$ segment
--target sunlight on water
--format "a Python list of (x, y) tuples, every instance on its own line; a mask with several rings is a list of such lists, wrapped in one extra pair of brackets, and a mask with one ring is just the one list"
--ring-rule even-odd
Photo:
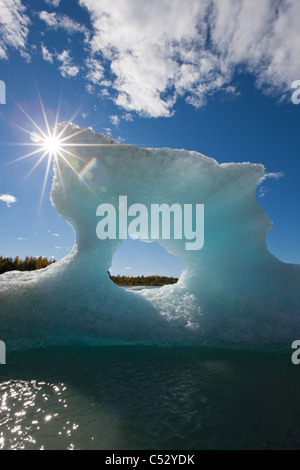
[(292, 365), (290, 356), (245, 353), (225, 351), (207, 351), (197, 348), (106, 347), (102, 348), (58, 348), (8, 355), (8, 365), (0, 368), (0, 450), (105, 450), (154, 449), (158, 450), (235, 449), (300, 449), (299, 433), (300, 427), (300, 378), (299, 369)]
[[(33, 381), (29, 382), (15, 381), (10, 381), (1, 384), (1, 417), (0, 424), (2, 429), (6, 429), (0, 433), (0, 449), (22, 450), (31, 446), (36, 447), (37, 443), (35, 436), (38, 434), (41, 439), (49, 441), (57, 436), (63, 437), (64, 441), (70, 441), (68, 448), (73, 449), (72, 436), (79, 426), (74, 422), (61, 422), (60, 416), (63, 409), (68, 407), (66, 398), (65, 397), (67, 390), (64, 384), (54, 385)], [(51, 415), (49, 410), (53, 410)]]
[[(97, 440), (101, 440), (100, 446), (104, 448), (111, 446), (109, 439), (110, 427), (113, 422), (111, 413), (106, 415), (95, 411), (93, 403), (87, 403), (78, 392), (72, 393), (62, 382), (56, 385), (33, 381), (28, 382), (20, 381), (10, 381), (0, 384), (1, 415), (0, 422), (0, 450), (63, 449), (74, 450), (93, 446), (94, 436), (94, 426), (96, 425)], [(84, 423), (84, 433), (81, 432), (78, 420)]]

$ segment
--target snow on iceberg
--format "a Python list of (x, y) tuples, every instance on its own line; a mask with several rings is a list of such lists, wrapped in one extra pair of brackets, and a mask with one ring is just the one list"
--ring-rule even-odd
[[(66, 161), (61, 159), (55, 164), (51, 200), (58, 213), (72, 226), (77, 238), (72, 253), (67, 257), (42, 271), (26, 273), (8, 273), (0, 276), (0, 336), (6, 343), (9, 350), (39, 347), (55, 344), (67, 345), (79, 342), (89, 344), (164, 344), (185, 343), (265, 346), (290, 345), (300, 331), (300, 266), (284, 264), (269, 253), (266, 244), (266, 236), (272, 225), (256, 199), (256, 188), (265, 171), (262, 165), (243, 163), (218, 164), (215, 160), (195, 152), (165, 149), (142, 149), (120, 144), (105, 136), (94, 133), (92, 129), (87, 129), (71, 138), (72, 146)], [(130, 204), (140, 203), (148, 207), (155, 203), (205, 204), (205, 245), (201, 251), (185, 251), (185, 240), (160, 240), (161, 245), (169, 252), (179, 257), (184, 267), (184, 272), (178, 284), (159, 289), (137, 292), (126, 291), (114, 285), (107, 275), (114, 254), (122, 242), (118, 240), (99, 240), (96, 235), (96, 209), (102, 203), (116, 204), (120, 195), (127, 195)], [(100, 147), (86, 146), (75, 147), (81, 143), (104, 144)], [(78, 130), (77, 126), (69, 125), (68, 136)], [(80, 160), (74, 158), (73, 153), (80, 153)]]

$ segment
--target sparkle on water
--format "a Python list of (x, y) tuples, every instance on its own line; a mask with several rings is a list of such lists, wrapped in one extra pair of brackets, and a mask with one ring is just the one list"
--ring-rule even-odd
[(277, 449), (299, 450), (300, 382), (299, 370), (292, 365), (289, 355), (282, 355), (221, 350), (217, 351), (200, 348), (164, 348), (131, 346), (126, 347), (80, 348), (53, 348), (8, 355), (8, 366), (1, 367), (0, 388), (0, 450), (137, 450), (150, 449), (154, 450)]

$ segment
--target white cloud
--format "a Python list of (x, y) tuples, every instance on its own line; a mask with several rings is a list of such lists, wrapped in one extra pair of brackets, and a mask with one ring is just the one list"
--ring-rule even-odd
[(258, 186), (258, 197), (260, 198), (264, 198), (269, 191), (264, 185), (264, 183), (268, 180), (273, 180), (277, 181), (283, 178), (284, 177), (284, 173), (280, 172), (275, 172), (273, 173), (266, 173), (261, 179)]
[(118, 127), (120, 122), (120, 118), (116, 115), (112, 115), (114, 116), (110, 116), (110, 120), (112, 124), (116, 127)]
[(104, 128), (105, 135), (110, 136), (110, 138), (112, 134), (112, 130), (109, 128)]
[(61, 1), (62, 0), (44, 0), (47, 4), (55, 8), (57, 8), (59, 5)]
[(117, 93), (115, 97), (115, 103), (128, 111), (136, 111), (141, 114), (155, 117), (171, 115), (173, 106), (178, 93), (174, 87), (183, 77), (178, 59), (182, 60), (181, 53), (189, 50), (197, 34), (198, 19), (206, 13), (207, 0), (200, 3), (193, 0), (155, 0), (141, 4), (138, 0), (116, 0), (113, 4), (108, 0), (99, 2), (95, 0), (80, 0), (80, 3), (88, 8), (90, 12), (95, 32), (91, 42), (91, 49), (93, 54), (102, 54), (104, 60), (109, 61), (111, 70), (116, 77), (111, 86)]
[[(54, 12), (41, 11), (38, 15), (41, 21), (50, 29), (56, 31), (60, 30), (70, 35), (77, 33), (83, 34), (83, 56), (79, 67), (72, 59), (70, 50), (57, 55), (60, 71), (65, 78), (76, 77), (80, 71), (85, 73), (88, 93), (97, 93), (100, 97), (111, 99), (130, 117), (133, 113), (149, 117), (167, 117), (172, 115), (176, 101), (181, 97), (196, 108), (206, 104), (208, 97), (219, 91), (232, 94), (237, 92), (233, 82), (236, 72), (243, 71), (254, 75), (257, 87), (282, 98), (290, 92), (291, 83), (300, 77), (300, 62), (298, 56), (300, 4), (299, 0), (152, 0), (148, 2), (137, 0), (79, 0), (80, 5), (89, 12), (92, 26), (89, 30), (70, 16)], [(6, 59), (11, 48), (18, 50), (26, 61), (30, 60), (30, 47), (26, 49), (29, 30), (31, 23), (27, 11), (20, 0), (0, 0), (0, 59)], [(42, 52), (44, 60), (53, 61), (55, 56), (49, 52), (50, 45), (44, 41)], [(44, 0), (47, 4), (57, 8), (60, 0)], [(73, 38), (69, 38), (71, 48)]]
[(11, 207), (12, 204), (17, 203), (17, 199), (16, 197), (9, 194), (4, 194), (0, 195), (0, 201), (1, 201), (7, 204), (7, 207)]
[(132, 267), (126, 267), (123, 269), (128, 270), (132, 270)]
[(110, 96), (110, 91), (109, 93), (108, 89), (102, 89), (101, 92), (101, 96), (104, 98), (109, 98)]
[(29, 32), (29, 27), (30, 21), (25, 12), (26, 8), (22, 5), (21, 0), (0, 0), (0, 59), (7, 59), (8, 48), (12, 48), (20, 51), (21, 55), (29, 62), (30, 57), (26, 50), (27, 37)]
[(60, 30), (58, 29), (65, 30), (68, 34), (83, 33), (88, 37), (88, 31), (86, 27), (78, 23), (67, 16), (58, 14), (56, 12), (50, 13), (46, 11), (39, 12), (39, 18), (46, 23), (48, 27), (55, 30)]
[(261, 179), (259, 183), (260, 185), (264, 183), (265, 181), (270, 179), (277, 180), (282, 179), (284, 177), (284, 173), (282, 172), (274, 172), (272, 173), (266, 173)]
[(42, 44), (41, 48), (43, 60), (44, 60), (52, 64), (53, 64), (54, 60), (53, 59), (53, 54), (50, 53), (46, 47)]
[(128, 122), (132, 122), (134, 120), (131, 114), (129, 113), (127, 113), (123, 115), (122, 118), (123, 119)]
[(226, 2), (219, 0), (214, 0), (215, 8), (212, 36), (214, 43), (220, 52), (222, 62), (232, 67), (244, 64), (249, 71), (255, 74), (259, 87), (267, 87), (282, 94), (291, 87), (291, 83), (300, 73), (300, 63), (298, 59), (298, 44), (300, 37), (298, 20), (300, 13), (300, 2), (296, 0), (275, 1), (271, 0), (244, 0), (237, 2), (233, 0)]
[(64, 78), (72, 78), (77, 76), (80, 70), (78, 66), (77, 66), (72, 63), (72, 59), (70, 53), (70, 51), (66, 50), (63, 51), (63, 52), (57, 55), (57, 60), (62, 64), (58, 67), (61, 73)]
[(54, 233), (53, 236), (56, 237), (60, 237), (60, 235), (56, 233)]
[(19, 241), (27, 241), (27, 238), (23, 237), (20, 237), (16, 239)]
[(95, 89), (89, 82), (86, 86), (86, 91), (91, 94), (93, 94), (95, 90)]
[(87, 65), (88, 71), (86, 77), (88, 81), (95, 85), (100, 83), (100, 82), (104, 75), (104, 68), (98, 60), (90, 58), (88, 58), (86, 62), (86, 67)]
[(95, 32), (90, 43), (92, 60), (109, 64), (114, 77), (113, 82), (104, 88), (102, 95), (114, 96), (115, 103), (127, 111), (153, 117), (171, 116), (175, 101), (181, 96), (194, 106), (199, 107), (206, 103), (207, 97), (218, 91), (236, 93), (232, 80), (236, 71), (243, 70), (254, 74), (258, 87), (281, 96), (289, 90), (293, 80), (300, 76), (300, 62), (298, 58), (300, 0), (154, 0), (142, 3), (138, 0), (80, 0), (80, 4), (88, 9)]

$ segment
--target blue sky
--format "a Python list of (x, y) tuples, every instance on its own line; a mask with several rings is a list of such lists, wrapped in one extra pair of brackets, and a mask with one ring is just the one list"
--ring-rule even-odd
[[(42, 0), (38, 2), (15, 0), (0, 0), (0, 77), (7, 85), (7, 105), (0, 105), (0, 247), (0, 255), (24, 257), (28, 255), (62, 258), (73, 248), (73, 233), (64, 220), (59, 217), (49, 201), (51, 177), (48, 182), (42, 207), (38, 210), (46, 163), (42, 163), (30, 177), (26, 178), (36, 161), (36, 156), (10, 166), (4, 166), (29, 150), (16, 145), (28, 140), (27, 136), (15, 128), (12, 123), (25, 127), (30, 132), (35, 129), (17, 107), (16, 101), (39, 123), (43, 122), (37, 92), (39, 88), (48, 116), (53, 121), (61, 97), (61, 120), (68, 120), (77, 111), (75, 122), (82, 127), (90, 126), (123, 142), (137, 146), (183, 148), (197, 151), (213, 157), (221, 163), (248, 161), (265, 164), (269, 176), (258, 189), (258, 200), (275, 225), (268, 237), (269, 250), (285, 262), (300, 263), (300, 222), (298, 205), (300, 200), (300, 164), (299, 139), (300, 107), (292, 104), (292, 82), (300, 79), (300, 63), (298, 50), (300, 5), (298, 1), (240, 0), (164, 0), (140, 3), (136, 0)], [(180, 274), (180, 262), (163, 251), (158, 245), (127, 241), (114, 257), (113, 274)]]

